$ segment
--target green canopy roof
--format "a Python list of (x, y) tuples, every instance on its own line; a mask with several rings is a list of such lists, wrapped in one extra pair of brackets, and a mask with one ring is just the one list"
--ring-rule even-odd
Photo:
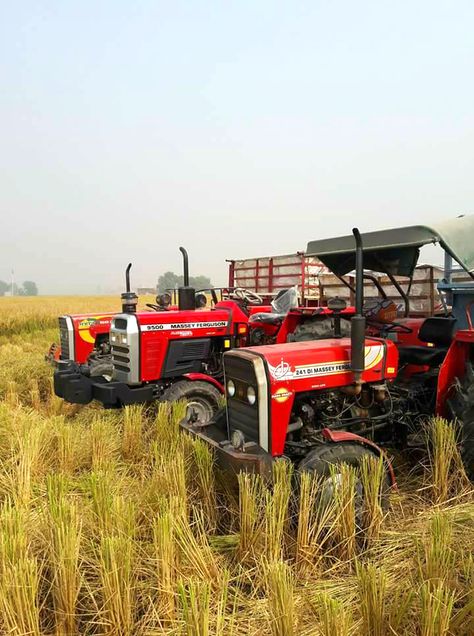
[[(420, 247), (427, 244), (438, 243), (448, 253), (468, 272), (474, 272), (474, 215), (469, 215), (448, 220), (428, 226), (420, 225), (376, 231), (362, 234), (364, 253), (364, 268), (384, 273), (403, 276), (411, 276), (418, 261)], [(317, 257), (336, 274), (343, 275), (355, 269), (355, 243), (353, 235), (308, 242), (306, 255)]]

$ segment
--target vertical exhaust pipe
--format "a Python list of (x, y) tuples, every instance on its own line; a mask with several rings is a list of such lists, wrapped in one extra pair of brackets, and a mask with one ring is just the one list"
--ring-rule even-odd
[(351, 320), (351, 369), (354, 375), (354, 379), (357, 394), (361, 391), (362, 379), (362, 374), (365, 364), (365, 336), (366, 320), (362, 313), (363, 309), (364, 295), (363, 260), (363, 247), (361, 235), (357, 228), (352, 229), (356, 245), (355, 260), (356, 285), (355, 306), (356, 313)]
[(195, 290), (189, 286), (189, 266), (187, 250), (183, 247), (178, 247), (183, 256), (183, 286), (178, 288), (178, 306), (179, 310), (195, 310)]
[(181, 252), (183, 256), (183, 284), (185, 287), (189, 287), (189, 268), (188, 255), (187, 250), (183, 247), (178, 247)]
[(122, 313), (135, 313), (137, 308), (138, 296), (133, 292), (131, 292), (130, 281), (130, 270), (132, 266), (132, 263), (129, 263), (126, 269), (125, 275), (126, 281), (126, 291), (121, 294), (122, 308)]

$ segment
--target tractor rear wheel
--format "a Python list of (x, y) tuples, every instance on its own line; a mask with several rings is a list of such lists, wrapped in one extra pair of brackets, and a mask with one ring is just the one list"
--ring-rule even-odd
[[(354, 467), (357, 473), (360, 468), (364, 457), (371, 457), (377, 459), (379, 455), (360, 444), (347, 442), (332, 444), (324, 444), (312, 450), (298, 465), (298, 473), (310, 472), (323, 478), (322, 487), (322, 498), (327, 504), (334, 497), (334, 490), (338, 483), (338, 475), (337, 466), (344, 464)], [(381, 504), (384, 509), (388, 506), (388, 497), (391, 485), (387, 472), (385, 472), (384, 482), (381, 487)], [(357, 477), (356, 484), (356, 506), (362, 506), (363, 498), (363, 491), (361, 479)]]
[(461, 435), (461, 447), (460, 452), (467, 476), (472, 481), (474, 481), (474, 369), (472, 364), (469, 360), (466, 364), (465, 375), (457, 385), (455, 393), (452, 399), (448, 401), (451, 417), (459, 423)]
[(197, 416), (197, 420), (202, 423), (206, 423), (210, 420), (220, 407), (221, 394), (217, 388), (208, 382), (200, 381), (181, 380), (174, 383), (164, 391), (159, 401), (183, 401), (187, 403), (186, 419), (189, 419)]

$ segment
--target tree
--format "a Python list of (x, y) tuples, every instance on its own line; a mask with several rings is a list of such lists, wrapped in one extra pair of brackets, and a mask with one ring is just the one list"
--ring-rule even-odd
[[(173, 272), (167, 271), (158, 278), (158, 293), (162, 293), (167, 289), (173, 289), (183, 285), (183, 275), (178, 275)], [(201, 275), (194, 277), (190, 276), (190, 286), (196, 289), (211, 288), (212, 284), (210, 278)]]
[(208, 289), (212, 287), (213, 287), (210, 278), (203, 275), (199, 275), (201, 276), (194, 277), (190, 277), (190, 285), (196, 289)]
[(176, 274), (173, 272), (169, 271), (159, 276), (158, 281), (158, 293), (163, 293), (167, 289), (173, 289), (178, 286), (182, 284), (183, 277)]
[(29, 296), (37, 296), (38, 294), (38, 289), (36, 283), (33, 281), (24, 281), (22, 290), (20, 290), (20, 294), (22, 295)]
[(10, 284), (9, 284), (2, 280), (0, 280), (0, 296), (4, 296), (6, 292), (8, 292), (10, 289)]

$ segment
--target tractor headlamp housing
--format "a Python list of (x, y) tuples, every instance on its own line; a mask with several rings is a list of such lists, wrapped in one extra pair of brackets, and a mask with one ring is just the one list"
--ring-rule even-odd
[(112, 343), (120, 345), (126, 345), (128, 344), (127, 339), (127, 334), (125, 333), (115, 332), (111, 332), (110, 336)]
[(235, 395), (236, 389), (234, 382), (231, 380), (230, 379), (227, 383), (227, 393), (229, 397), (233, 397)]
[(252, 385), (247, 388), (247, 399), (250, 405), (254, 405), (255, 403), (257, 398), (255, 389)]

